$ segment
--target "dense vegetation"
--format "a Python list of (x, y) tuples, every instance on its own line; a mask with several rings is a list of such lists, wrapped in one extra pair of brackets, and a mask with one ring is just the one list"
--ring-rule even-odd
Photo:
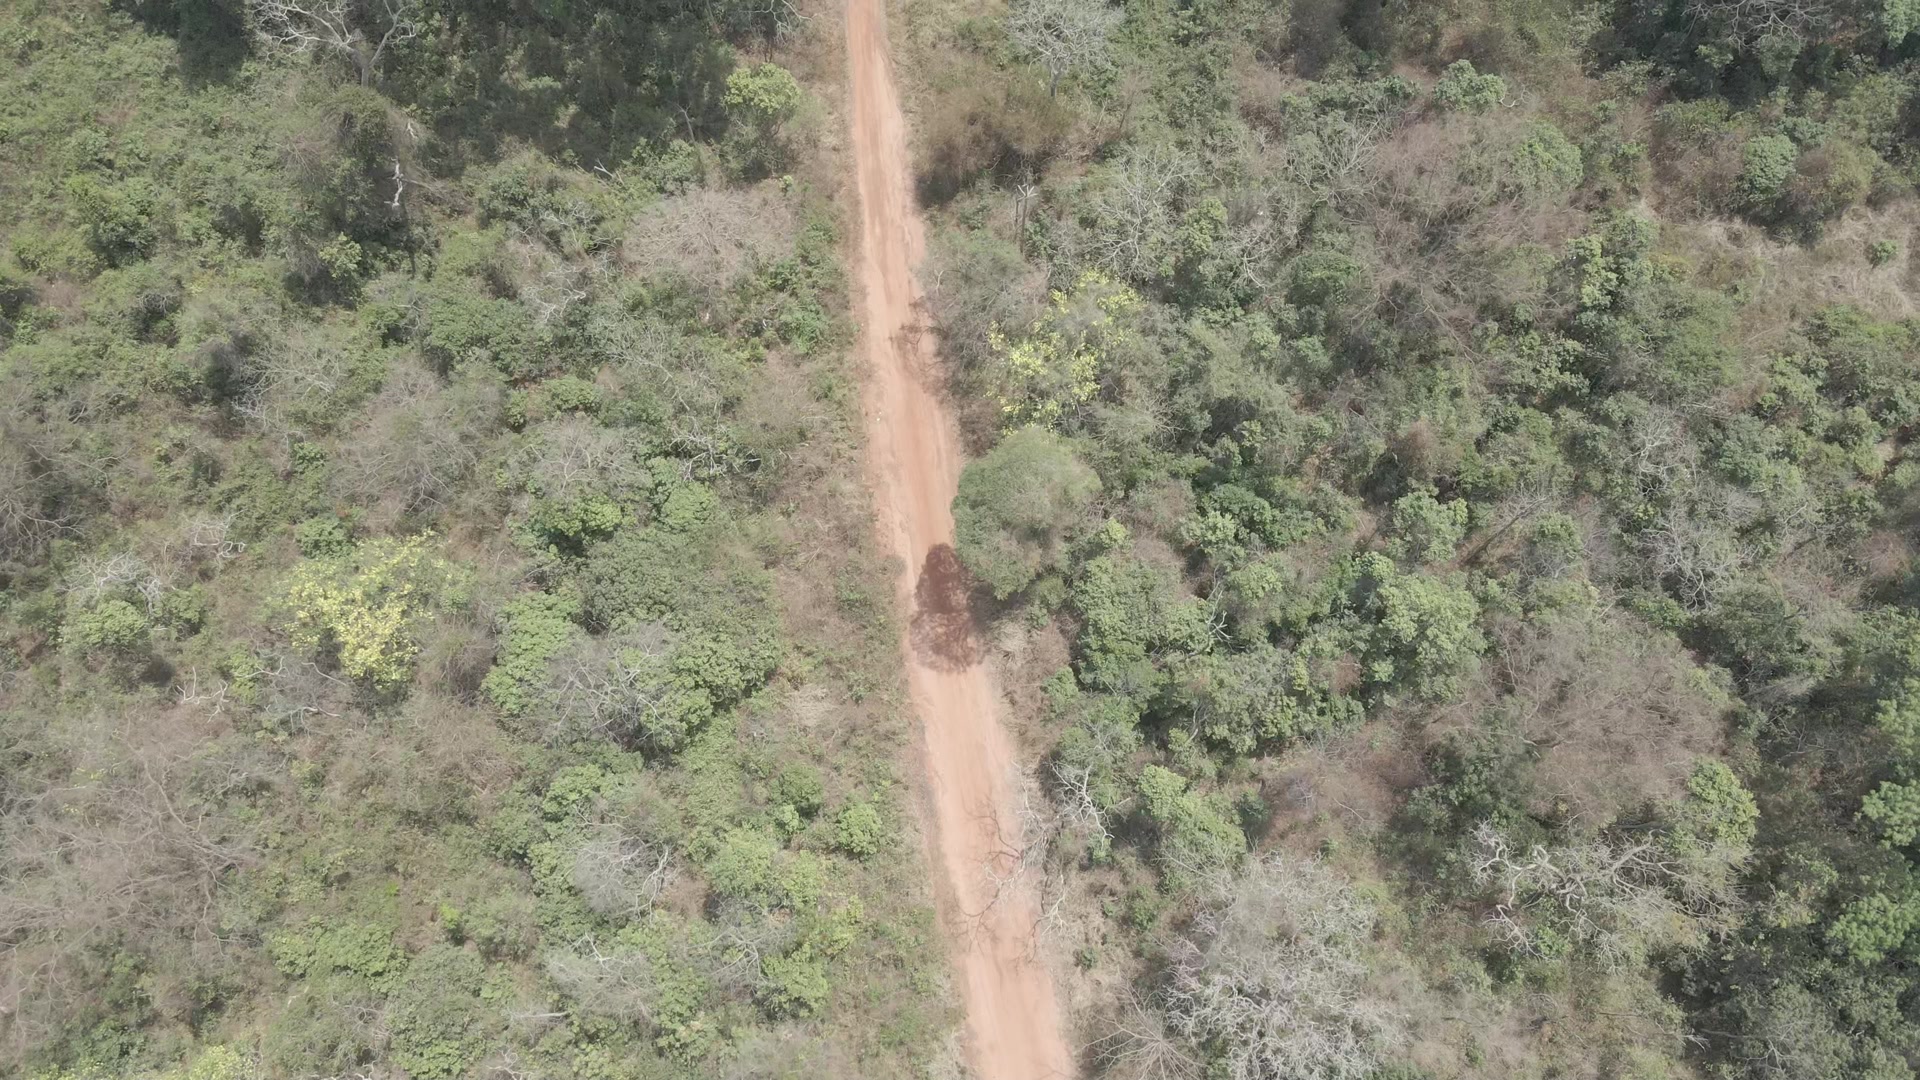
[(949, 1026), (939, 944), (902, 814), (896, 630), (859, 477), (858, 385), (839, 259), (838, 163), (818, 155), (839, 41), (783, 4), (192, 0), (25, 0), (0, 6), (0, 989), (0, 1075), (86, 1080), (108, 1077), (899, 1077), (938, 1057)]
[(1136, 1078), (1558, 1077), (1908, 1078), (1920, 1067), (1920, 614), (1913, 537), (1920, 522), (1920, 264), (1912, 256), (1920, 164), (1920, 11), (1905, 0), (1634, 3), (1275, 0), (1015, 0), (1007, 17), (916, 0), (902, 20), (918, 88), (922, 192), (937, 218), (929, 285), (955, 392), (978, 450), (956, 504), (961, 559), (978, 575), (1006, 676), (1040, 758), (1027, 868), (1047, 892), (1045, 932), (1076, 964), (1090, 1070)]
[[(1520, 1077), (1904, 1080), (1920, 1070), (1920, 485), (1920, 9), (1910, 0), (1456, 0), (1016, 0), (1006, 12), (911, 0), (893, 25), (918, 107), (920, 190), (936, 225), (926, 282), (953, 393), (976, 452), (955, 505), (958, 548), (1035, 765), (1023, 853), (1092, 1074), (1148, 1080)], [(20, 0), (0, 20), (0, 1074), (55, 1078), (905, 1076), (940, 1068), (952, 1016), (906, 814), (890, 576), (871, 553), (841, 255), (833, 17), (762, 0), (640, 4), (535, 0)]]

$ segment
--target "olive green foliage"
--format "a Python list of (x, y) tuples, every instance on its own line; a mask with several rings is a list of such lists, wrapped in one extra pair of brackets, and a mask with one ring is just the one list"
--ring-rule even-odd
[(1041, 427), (1026, 427), (1002, 440), (989, 454), (968, 465), (962, 475), (954, 508), (956, 552), (969, 570), (1003, 599), (1019, 592), (1056, 565), (1074, 531), (1080, 526), (1101, 486), (1097, 475), (1076, 457), (1071, 444)]
[(396, 987), (390, 1023), (394, 1041), (394, 1061), (415, 1077), (444, 1078), (464, 1075), (483, 1053), (492, 1034), (488, 1029), (489, 1011), (482, 1001), (485, 966), (470, 952), (445, 944), (430, 946), (411, 960)]

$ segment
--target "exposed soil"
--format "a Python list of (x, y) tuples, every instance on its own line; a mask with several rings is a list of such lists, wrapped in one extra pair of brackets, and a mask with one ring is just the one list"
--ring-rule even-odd
[(966, 578), (954, 555), (951, 510), (963, 457), (955, 425), (938, 398), (935, 368), (921, 336), (914, 271), (924, 251), (923, 227), (913, 200), (905, 128), (889, 57), (883, 0), (847, 0), (852, 146), (862, 210), (857, 279), (863, 295), (863, 346), (869, 365), (865, 394), (869, 478), (874, 490), (882, 541), (901, 563), (896, 600), (908, 617), (903, 640), (912, 699), (922, 732), (928, 811), (942, 918), (948, 929), (966, 1017), (968, 1057), (978, 1080), (1037, 1080), (1074, 1075), (1051, 975), (1034, 953), (1035, 897), (1022, 883), (996, 888), (1019, 848), (1015, 746), (996, 713), (997, 699), (966, 602)]

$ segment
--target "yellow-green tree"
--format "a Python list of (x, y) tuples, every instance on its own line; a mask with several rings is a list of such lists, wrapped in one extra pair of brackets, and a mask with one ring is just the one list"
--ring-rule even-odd
[(1098, 270), (1084, 271), (1069, 290), (1053, 290), (1048, 309), (1018, 341), (1009, 339), (997, 325), (989, 333), (989, 345), (1001, 369), (1000, 404), (1011, 428), (1031, 424), (1053, 428), (1093, 400), (1099, 390), (1103, 370), (1113, 350), (1130, 339), (1127, 317), (1141, 306), (1141, 299), (1134, 291)]
[(281, 598), (285, 631), (296, 648), (336, 655), (341, 671), (349, 677), (383, 687), (397, 686), (411, 677), (413, 661), (419, 650), (417, 628), (435, 612), (459, 604), (466, 574), (428, 549), (429, 534), (404, 539), (372, 538), (334, 557), (305, 561), (295, 568)]

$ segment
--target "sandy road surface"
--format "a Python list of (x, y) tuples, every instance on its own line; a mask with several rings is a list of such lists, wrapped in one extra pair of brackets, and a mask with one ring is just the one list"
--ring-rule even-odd
[(1074, 1074), (1050, 974), (1031, 954), (1035, 901), (1029, 890), (1014, 887), (996, 896), (989, 874), (1015, 847), (1014, 781), (1016, 760), (1011, 740), (997, 717), (995, 692), (979, 657), (961, 572), (953, 553), (950, 507), (963, 461), (957, 435), (932, 386), (932, 367), (920, 341), (913, 274), (923, 252), (923, 231), (913, 199), (904, 124), (888, 54), (884, 0), (847, 0), (853, 153), (862, 208), (858, 279), (863, 295), (863, 346), (869, 365), (865, 395), (869, 472), (878, 508), (883, 541), (904, 566), (897, 599), (909, 616), (905, 647), (912, 698), (923, 732), (926, 769), (942, 920), (949, 929), (967, 1023), (968, 1055), (978, 1080), (1042, 1080)]

